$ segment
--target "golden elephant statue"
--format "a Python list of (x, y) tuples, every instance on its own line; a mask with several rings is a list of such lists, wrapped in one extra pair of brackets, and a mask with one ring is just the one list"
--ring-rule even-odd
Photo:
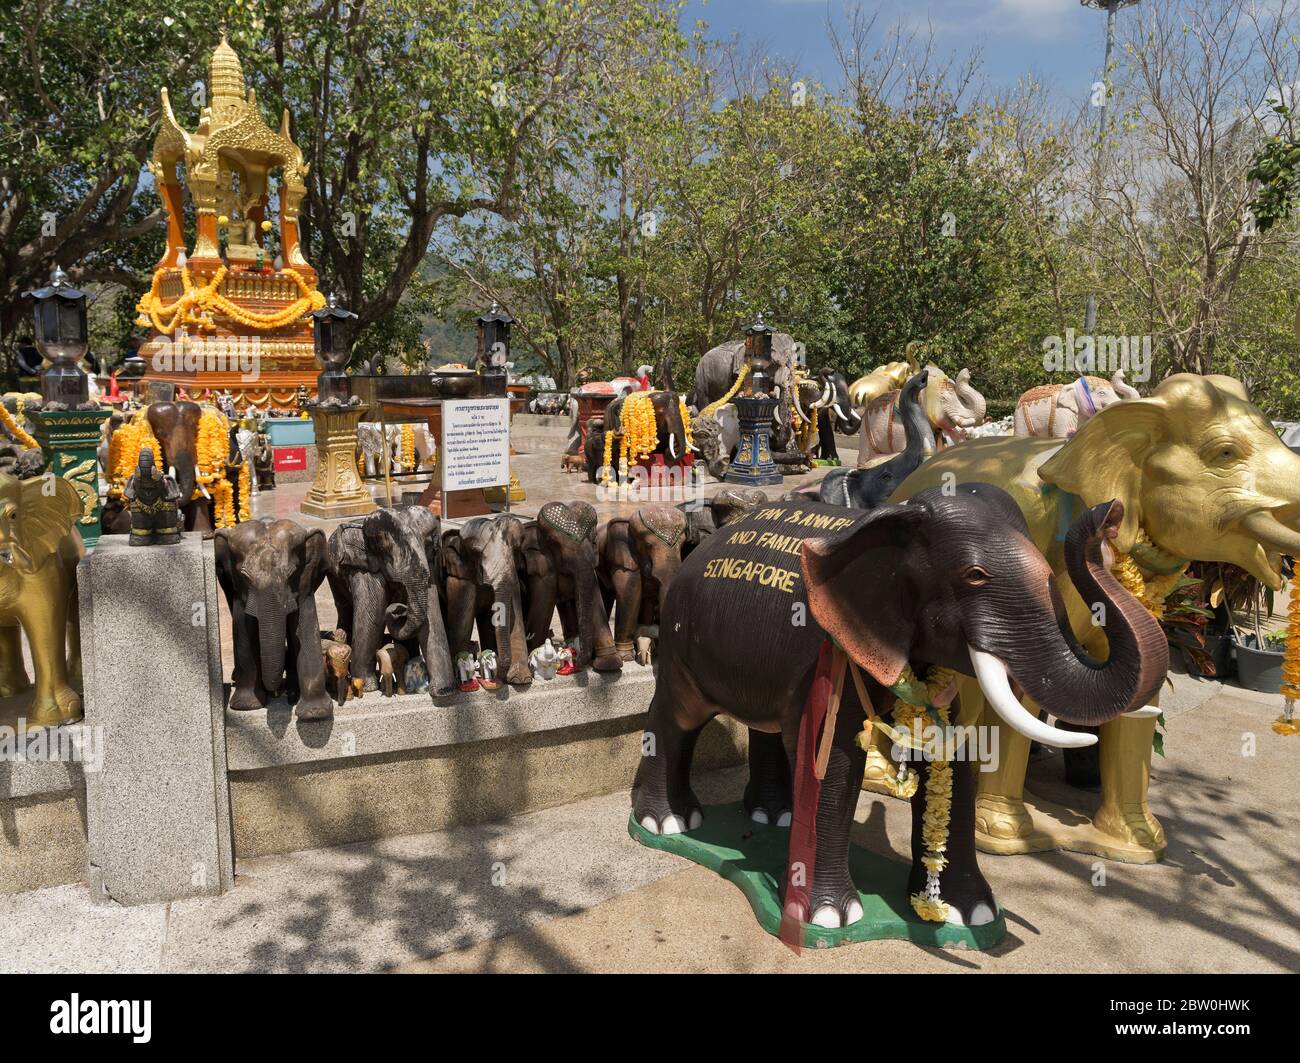
[[(1032, 538), (1052, 566), (1076, 638), (1096, 658), (1105, 659), (1107, 640), (1064, 572), (1063, 531), (1083, 508), (1117, 497), (1125, 514), (1114, 547), (1119, 556), (1113, 571), (1156, 615), (1164, 598), (1190, 560), (1229, 562), (1242, 567), (1276, 590), (1281, 585), (1281, 555), (1300, 556), (1300, 458), (1281, 442), (1271, 424), (1251, 402), (1241, 383), (1229, 377), (1182, 374), (1164, 379), (1149, 398), (1130, 399), (1099, 411), (1068, 441), (1010, 437), (971, 440), (942, 452), (907, 478), (892, 498), (897, 502), (931, 486), (982, 481), (1002, 486), (1020, 505)], [(1129, 862), (1155, 862), (1167, 848), (1163, 829), (1146, 804), (1155, 719), (1119, 718), (1100, 727), (1101, 801), (1090, 822), (1024, 793), (1029, 740), (1001, 725), (972, 679), (961, 688), (961, 721), (999, 728), (999, 763), (996, 771), (980, 773), (976, 812), (977, 845), (985, 852), (1018, 853), (1062, 848)], [(868, 781), (884, 789), (891, 768), (875, 754), (868, 765)]]
[(75, 569), (85, 550), (75, 524), (82, 511), (80, 495), (69, 481), (48, 475), (21, 480), (0, 472), (0, 697), (22, 693), (32, 688), (24, 667), (20, 633), (26, 633), (35, 674), (35, 696), (25, 715), (28, 727), (53, 726), (82, 719), (82, 699), (74, 687), (80, 685), (80, 650)]

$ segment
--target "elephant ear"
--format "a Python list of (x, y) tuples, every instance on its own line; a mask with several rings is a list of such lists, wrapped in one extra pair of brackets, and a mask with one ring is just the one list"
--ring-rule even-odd
[[(57, 550), (62, 539), (73, 529), (82, 509), (80, 497), (69, 481), (51, 475), (46, 475), (16, 482), (19, 494), (17, 537), (23, 552), (27, 554), (33, 566), (37, 567)], [(0, 495), (9, 493), (0, 488)]]
[(305, 534), (302, 541), (302, 550), (304, 562), (300, 583), (300, 590), (306, 593), (314, 593), (324, 579), (326, 571), (326, 536), (324, 530), (320, 528), (304, 529)]
[(812, 617), (847, 654), (885, 687), (898, 682), (907, 663), (915, 627), (915, 605), (907, 603), (908, 588), (902, 574), (905, 548), (917, 535), (928, 513), (923, 506), (907, 503), (877, 509), (855, 525), (837, 536), (805, 540), (801, 560)]
[(1124, 515), (1115, 545), (1122, 554), (1132, 549), (1142, 525), (1141, 489), (1144, 465), (1152, 451), (1167, 437), (1170, 421), (1170, 409), (1165, 399), (1157, 395), (1144, 399), (1132, 399), (1110, 405), (1085, 421), (1082, 428), (1039, 468), (1039, 476), (1045, 482), (1079, 497), (1085, 506), (1091, 507), (1116, 498), (1124, 505)]

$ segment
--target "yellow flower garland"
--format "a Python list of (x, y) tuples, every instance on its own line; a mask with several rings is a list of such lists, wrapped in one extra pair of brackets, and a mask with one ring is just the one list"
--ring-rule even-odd
[[(930, 761), (926, 784), (926, 797), (922, 833), (926, 851), (922, 861), (927, 871), (925, 892), (911, 895), (909, 899), (916, 913), (927, 921), (944, 922), (948, 915), (948, 906), (940, 897), (940, 874), (947, 864), (946, 852), (952, 803), (952, 767), (949, 761), (936, 757)], [(957, 675), (953, 670), (934, 666), (928, 670), (925, 681), (921, 682), (909, 666), (905, 666), (897, 683), (891, 688), (896, 694), (892, 715), (894, 727), (903, 738), (913, 732), (913, 721), (931, 711), (944, 728), (949, 724), (949, 706), (934, 706), (935, 699), (948, 690)], [(903, 763), (894, 784), (896, 796), (911, 798), (917, 790), (919, 775)], [(860, 748), (869, 749), (872, 722), (869, 717), (857, 738)], [(923, 696), (923, 704), (916, 704), (903, 698), (903, 691), (914, 697)]]
[(412, 426), (404, 423), (401, 427), (401, 441), (400, 460), (403, 470), (408, 472), (414, 470), (416, 465), (414, 442), (414, 430)]
[[(1110, 571), (1125, 589), (1136, 598), (1158, 621), (1163, 618), (1165, 600), (1185, 573), (1188, 563), (1184, 562), (1180, 568), (1170, 573), (1153, 575), (1150, 579), (1145, 578), (1131, 554), (1118, 554)], [(1154, 545), (1144, 530), (1139, 528), (1137, 542), (1142, 545)]]
[[(13, 415), (0, 402), (0, 422), (11, 436), (26, 449), (34, 449), (39, 447), (38, 442), (21, 427)], [(22, 400), (18, 399), (20, 410), (22, 409)]]
[(744, 363), (735, 381), (729, 391), (713, 403), (708, 404), (700, 413), (700, 417), (708, 417), (715, 413), (718, 408), (727, 403), (738, 393), (750, 369), (749, 363)]
[(251, 329), (259, 331), (274, 331), (299, 321), (308, 313), (325, 305), (324, 295), (309, 288), (297, 270), (286, 268), (280, 272), (294, 282), (300, 293), (300, 297), (279, 311), (263, 314), (246, 310), (223, 295), (219, 289), (229, 272), (223, 264), (217, 271), (210, 282), (202, 288), (195, 287), (187, 265), (181, 269), (183, 293), (174, 303), (164, 304), (159, 293), (165, 269), (155, 270), (150, 290), (137, 302), (138, 322), (141, 327), (151, 325), (162, 334), (171, 335), (183, 324), (210, 330), (216, 328), (209, 316), (214, 310)]

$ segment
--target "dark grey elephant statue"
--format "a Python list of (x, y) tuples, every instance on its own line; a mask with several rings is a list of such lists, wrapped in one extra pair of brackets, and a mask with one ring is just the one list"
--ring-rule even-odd
[(823, 367), (816, 372), (815, 380), (821, 389), (817, 398), (811, 405), (809, 411), (816, 419), (817, 439), (814, 457), (819, 460), (838, 462), (839, 456), (835, 433), (850, 436), (858, 432), (861, 426), (861, 415), (852, 405), (847, 381), (843, 373), (832, 367)]
[(230, 709), (247, 710), (261, 707), (283, 690), (300, 719), (331, 718), (334, 705), (326, 689), (319, 624), (314, 595), (326, 574), (326, 539), (322, 529), (308, 529), (291, 521), (262, 518), (216, 531), (213, 537), (218, 579), (231, 611), (235, 658)]
[(392, 635), (395, 639), (417, 644), (424, 659), (431, 696), (443, 696), (457, 690), (441, 602), (441, 525), (439, 519), (424, 506), (395, 506), (342, 524), (330, 535), (327, 553), (327, 575), (337, 610), (339, 626), (347, 632), (352, 650), (351, 675), (363, 680), (365, 691), (377, 690), (376, 652), (385, 642), (386, 611), (396, 603), (406, 607)]
[(496, 651), (498, 673), (510, 685), (525, 686), (531, 684), (522, 590), (519, 575), (524, 539), (524, 522), (509, 513), (490, 517), (474, 517), (457, 530), (447, 530), (443, 537), (449, 642), (453, 656), (469, 650), (476, 624), (481, 648)]
[(597, 514), (593, 506), (581, 501), (566, 503), (555, 501), (544, 504), (535, 520), (524, 526), (523, 563), (528, 595), (527, 639), (530, 651), (540, 645), (548, 635), (553, 614), (558, 611), (565, 641), (577, 639), (576, 668), (583, 669), (590, 667), (599, 672), (621, 671), (622, 665), (611, 634), (608, 615), (599, 585), (596, 537)]
[(922, 464), (935, 450), (934, 434), (921, 402), (928, 379), (928, 369), (908, 378), (899, 394), (899, 403), (907, 444), (902, 452), (869, 468), (847, 469), (833, 469), (821, 482), (818, 497), (825, 503), (862, 509), (873, 509), (886, 503), (896, 488)]
[[(753, 536), (713, 535), (684, 562), (670, 590), (662, 618), (656, 687), (645, 730), (657, 753), (640, 758), (632, 795), (634, 820), (652, 833), (681, 833), (701, 824), (704, 812), (690, 785), (690, 764), (697, 736), (707, 720), (723, 712), (751, 727), (746, 807), (757, 823), (786, 823), (793, 809), (792, 778), (816, 761), (822, 779), (815, 809), (815, 848), (795, 860), (783, 903), (799, 921), (828, 928), (849, 925), (864, 914), (849, 869), (849, 835), (867, 757), (857, 741), (869, 706), (899, 722), (897, 697), (923, 697), (922, 716), (947, 710), (958, 682), (933, 667), (975, 677), (991, 706), (1012, 729), (1057, 746), (1086, 745), (1095, 737), (1050, 727), (1022, 707), (1011, 690), (1014, 682), (1057, 720), (1094, 725), (1131, 712), (1143, 716), (1166, 671), (1169, 649), (1158, 622), (1113, 578), (1103, 558), (1103, 544), (1118, 533), (1124, 506), (1112, 501), (1088, 509), (1068, 532), (1065, 553), (1070, 578), (1089, 606), (1103, 611), (1110, 656), (1103, 662), (1089, 657), (1057, 619), (1061, 595), (1048, 562), (1034, 544), (1018, 506), (1004, 491), (987, 484), (963, 484), (950, 493), (938, 487), (919, 492), (906, 503), (863, 513), (801, 499), (778, 502), (750, 514), (737, 524)], [(998, 906), (975, 861), (973, 755), (950, 758), (940, 795), (949, 808), (940, 868), (927, 867), (926, 804), (932, 761), (921, 756), (913, 805), (911, 894), (930, 907), (927, 917), (970, 926), (994, 921)], [(834, 660), (834, 645), (860, 673), (865, 701), (847, 680), (827, 744), (800, 765), (796, 752), (814, 678)], [(934, 689), (900, 686), (909, 670)], [(808, 622), (791, 624), (792, 606), (800, 605)]]

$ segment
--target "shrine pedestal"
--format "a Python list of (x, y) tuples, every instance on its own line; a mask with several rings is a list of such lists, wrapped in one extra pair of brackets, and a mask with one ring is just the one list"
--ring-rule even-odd
[(356, 458), (357, 426), (365, 407), (358, 406), (330, 409), (314, 406), (307, 408), (314, 424), (318, 461), (314, 483), (299, 508), (302, 513), (323, 518), (342, 518), (367, 514), (378, 508), (359, 478)]
[(96, 410), (30, 411), (27, 415), (33, 426), (33, 435), (42, 448), (50, 474), (66, 480), (77, 490), (82, 502), (82, 513), (75, 524), (86, 547), (93, 547), (101, 537), (101, 508), (98, 490), (98, 449), (102, 424), (111, 415), (111, 408), (102, 407)]
[(736, 455), (724, 478), (724, 483), (751, 486), (764, 486), (780, 484), (783, 478), (770, 453), (770, 438), (772, 416), (777, 404), (775, 399), (767, 397), (737, 396), (734, 400), (740, 423), (740, 440)]

